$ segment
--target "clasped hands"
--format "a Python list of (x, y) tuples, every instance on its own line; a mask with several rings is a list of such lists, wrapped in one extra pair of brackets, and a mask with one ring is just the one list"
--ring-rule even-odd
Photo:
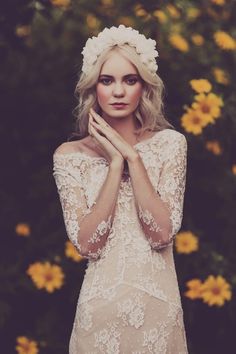
[(102, 150), (106, 158), (111, 161), (119, 158), (127, 161), (128, 163), (136, 161), (139, 157), (138, 152), (128, 143), (124, 139), (118, 132), (114, 129), (98, 114), (91, 108), (89, 115), (89, 122), (88, 129), (89, 133), (95, 140), (95, 141)]

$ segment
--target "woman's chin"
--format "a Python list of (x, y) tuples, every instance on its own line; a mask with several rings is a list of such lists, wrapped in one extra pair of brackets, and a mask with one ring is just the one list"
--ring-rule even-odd
[(103, 115), (109, 118), (109, 117), (111, 118), (115, 117), (113, 118), (120, 118), (118, 117), (122, 118), (132, 115), (133, 112), (132, 112), (125, 110), (109, 110), (105, 111), (104, 109), (103, 114)]

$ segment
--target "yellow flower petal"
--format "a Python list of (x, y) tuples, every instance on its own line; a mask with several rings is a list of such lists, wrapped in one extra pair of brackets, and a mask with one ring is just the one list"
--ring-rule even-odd
[(190, 80), (190, 84), (192, 88), (192, 89), (199, 93), (206, 92), (207, 92), (211, 91), (212, 87), (211, 83), (206, 79), (197, 79), (193, 80)]
[(186, 132), (191, 133), (195, 135), (198, 135), (202, 133), (202, 129), (208, 124), (209, 124), (209, 117), (207, 116), (200, 110), (188, 108), (187, 112), (181, 117), (181, 124), (183, 128), (184, 128)]
[(31, 232), (29, 224), (25, 223), (18, 223), (15, 228), (16, 233), (20, 236), (24, 236), (27, 237), (29, 236)]
[(35, 263), (30, 265), (27, 270), (27, 274), (29, 275), (34, 283), (38, 289), (45, 289), (49, 292), (53, 292), (56, 289), (58, 289), (62, 287), (65, 275), (64, 274), (61, 267), (57, 265), (53, 265), (48, 262), (43, 263), (37, 262)]
[(184, 295), (192, 300), (199, 299), (201, 298), (202, 290), (202, 283), (200, 279), (195, 278), (186, 282), (186, 286), (189, 288), (184, 294)]
[(201, 295), (204, 302), (208, 304), (210, 306), (223, 306), (225, 302), (231, 300), (232, 296), (231, 285), (220, 275), (219, 274), (216, 278), (212, 275), (210, 275), (205, 281), (202, 286), (202, 295)]
[(39, 351), (38, 346), (36, 341), (31, 340), (24, 336), (20, 336), (16, 338), (17, 344), (15, 347), (15, 348), (18, 353), (19, 354), (37, 354)]
[(215, 41), (215, 42), (218, 46), (220, 48), (223, 50), (235, 50), (236, 48), (236, 42), (234, 38), (230, 36), (227, 32), (222, 31), (218, 31), (216, 32), (215, 32), (213, 37)]
[(172, 46), (177, 49), (183, 52), (185, 52), (189, 51), (189, 45), (186, 39), (181, 35), (177, 33), (174, 33), (169, 35), (169, 41)]
[(218, 155), (222, 154), (222, 149), (219, 142), (216, 140), (206, 141), (206, 146), (207, 150), (211, 151), (213, 154)]
[(175, 241), (175, 245), (177, 253), (180, 253), (189, 254), (193, 252), (198, 250), (199, 248), (198, 238), (191, 232), (189, 231), (184, 231), (186, 232), (181, 232), (176, 235)]
[(67, 257), (72, 259), (77, 262), (79, 262), (85, 258), (83, 257), (82, 257), (74, 246), (70, 241), (66, 241), (66, 244), (65, 253)]

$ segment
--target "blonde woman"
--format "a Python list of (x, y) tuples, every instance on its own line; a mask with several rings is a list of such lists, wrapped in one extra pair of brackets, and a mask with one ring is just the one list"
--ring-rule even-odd
[(80, 254), (88, 260), (85, 276), (79, 296), (69, 346), (69, 354), (148, 354), (188, 354), (182, 308), (173, 255), (173, 239), (181, 227), (186, 177), (187, 145), (185, 136), (176, 130), (164, 117), (162, 96), (163, 92), (163, 83), (157, 73), (156, 58), (158, 54), (155, 41), (147, 38), (134, 29), (121, 25), (117, 27), (106, 28), (96, 37), (88, 39), (84, 48), (82, 71), (76, 89), (79, 99), (77, 109), (76, 134), (79, 139), (62, 143), (55, 151), (53, 157), (53, 171), (62, 207), (66, 230), (69, 238)]

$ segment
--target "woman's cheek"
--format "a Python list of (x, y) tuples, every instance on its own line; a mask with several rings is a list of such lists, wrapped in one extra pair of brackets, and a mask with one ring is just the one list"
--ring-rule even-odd
[(131, 97), (132, 95), (132, 101), (134, 104), (139, 102), (140, 99), (142, 94), (142, 88), (141, 86), (137, 86), (134, 91), (133, 90)]
[(107, 99), (108, 101), (109, 95), (108, 91), (106, 87), (102, 86), (99, 85), (97, 88), (97, 95), (98, 101), (100, 101), (102, 103), (106, 103)]

